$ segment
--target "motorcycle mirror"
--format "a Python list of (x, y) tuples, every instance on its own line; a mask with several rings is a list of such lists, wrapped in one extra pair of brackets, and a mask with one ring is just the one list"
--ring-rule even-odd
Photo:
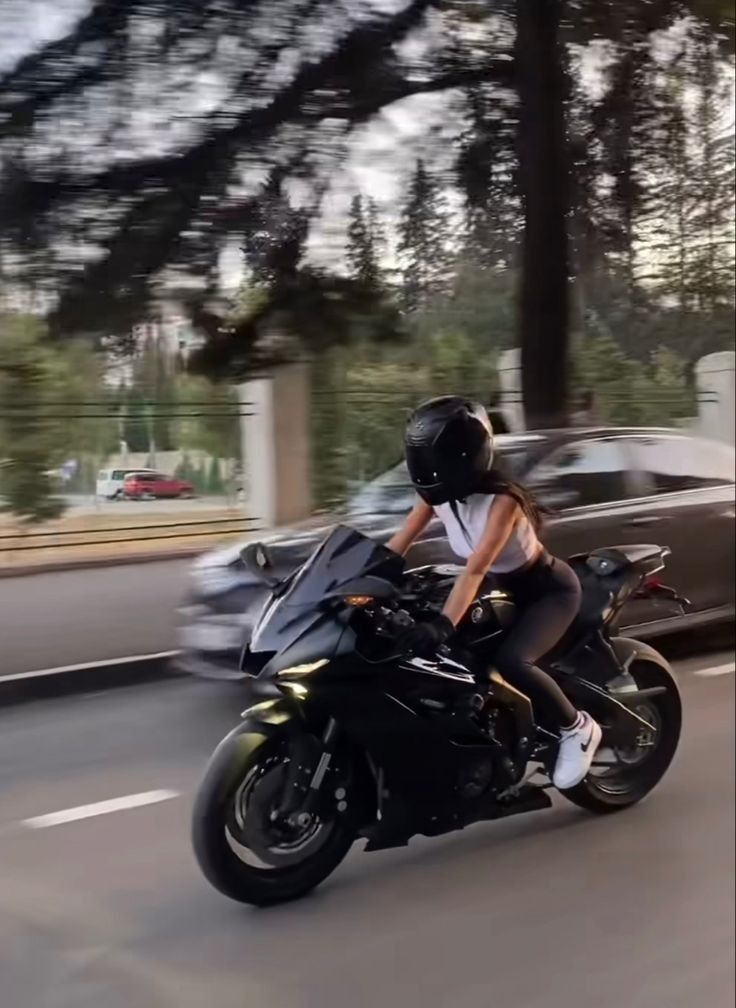
[(279, 583), (279, 579), (268, 573), (273, 567), (272, 562), (264, 545), (260, 542), (248, 544), (240, 553), (241, 560), (245, 567), (260, 580), (271, 587), (275, 587)]

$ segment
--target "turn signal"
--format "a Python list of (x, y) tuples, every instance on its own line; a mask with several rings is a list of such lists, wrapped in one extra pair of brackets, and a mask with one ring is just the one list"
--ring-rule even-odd
[(357, 607), (363, 607), (373, 602), (374, 600), (373, 596), (361, 595), (352, 595), (345, 597), (344, 601), (349, 605)]

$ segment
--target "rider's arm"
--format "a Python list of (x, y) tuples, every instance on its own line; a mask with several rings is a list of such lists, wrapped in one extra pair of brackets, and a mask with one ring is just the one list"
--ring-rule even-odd
[(489, 569), (505, 545), (518, 519), (520, 511), (518, 504), (509, 496), (500, 495), (495, 498), (490, 509), (485, 530), (477, 548), (469, 558), (462, 574), (457, 578), (443, 609), (443, 614), (455, 627), (461, 621), (471, 603), (477, 597), (478, 591)]
[(408, 515), (401, 527), (386, 544), (388, 548), (402, 556), (406, 554), (412, 544), (427, 525), (433, 516), (433, 509), (420, 498)]

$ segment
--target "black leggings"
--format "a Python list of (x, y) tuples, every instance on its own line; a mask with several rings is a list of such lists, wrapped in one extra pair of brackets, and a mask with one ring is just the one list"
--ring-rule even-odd
[(579, 581), (572, 569), (562, 561), (544, 554), (533, 566), (510, 574), (494, 575), (498, 586), (512, 593), (517, 606), (517, 618), (509, 634), (493, 657), (493, 665), (508, 682), (529, 698), (540, 725), (550, 730), (568, 727), (576, 720), (577, 712), (555, 681), (533, 663), (551, 650), (569, 627), (579, 610), (581, 590)]

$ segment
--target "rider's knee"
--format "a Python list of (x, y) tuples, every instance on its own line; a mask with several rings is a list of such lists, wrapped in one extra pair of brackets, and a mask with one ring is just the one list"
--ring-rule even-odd
[(494, 665), (501, 676), (513, 685), (526, 680), (529, 672), (529, 663), (519, 654), (513, 650), (505, 650), (502, 646), (494, 657)]

